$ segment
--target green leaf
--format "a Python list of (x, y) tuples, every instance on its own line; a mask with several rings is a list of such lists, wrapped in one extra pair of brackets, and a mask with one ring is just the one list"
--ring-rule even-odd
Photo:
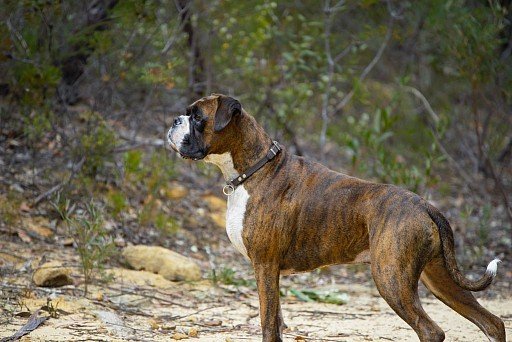
[(314, 300), (309, 297), (309, 296), (298, 290), (292, 289), (290, 289), (290, 293), (291, 293), (300, 300), (306, 302), (313, 302)]

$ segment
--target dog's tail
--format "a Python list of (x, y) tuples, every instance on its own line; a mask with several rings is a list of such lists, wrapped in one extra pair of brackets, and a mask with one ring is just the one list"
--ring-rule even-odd
[(480, 279), (473, 281), (467, 279), (461, 272), (458, 267), (455, 257), (454, 241), (453, 232), (446, 218), (435, 208), (427, 203), (426, 207), (426, 211), (435, 224), (437, 225), (440, 237), (442, 251), (446, 267), (451, 277), (455, 282), (458, 285), (464, 289), (471, 291), (481, 291), (487, 288), (492, 282), (497, 272), (497, 264), (501, 261), (497, 259), (492, 260), (488, 265), (484, 274)]

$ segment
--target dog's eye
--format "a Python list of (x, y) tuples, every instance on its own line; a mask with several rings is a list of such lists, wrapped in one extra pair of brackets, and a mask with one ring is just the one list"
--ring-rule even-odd
[(199, 113), (195, 113), (192, 115), (192, 119), (197, 122), (201, 122), (202, 118), (202, 114), (201, 116)]

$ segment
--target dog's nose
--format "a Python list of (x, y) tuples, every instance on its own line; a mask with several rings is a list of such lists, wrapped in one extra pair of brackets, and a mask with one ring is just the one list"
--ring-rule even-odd
[(182, 124), (182, 121), (180, 117), (178, 117), (174, 119), (173, 123), (173, 127), (174, 127), (178, 126)]

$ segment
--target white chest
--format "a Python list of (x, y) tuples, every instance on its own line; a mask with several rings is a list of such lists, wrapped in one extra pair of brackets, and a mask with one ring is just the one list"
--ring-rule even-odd
[(244, 219), (248, 200), (250, 196), (242, 184), (235, 190), (233, 194), (228, 197), (226, 219), (226, 229), (229, 239), (236, 249), (248, 259), (249, 259), (245, 245), (244, 245), (242, 236)]
[[(227, 202), (226, 225), (227, 234), (230, 240), (236, 249), (248, 259), (247, 251), (242, 238), (244, 219), (248, 200), (250, 196), (242, 184), (229, 196)], [(221, 170), (226, 181), (237, 176), (238, 174), (234, 167), (232, 158), (230, 153), (227, 152), (222, 154), (209, 154), (204, 160), (207, 162), (216, 164)]]

